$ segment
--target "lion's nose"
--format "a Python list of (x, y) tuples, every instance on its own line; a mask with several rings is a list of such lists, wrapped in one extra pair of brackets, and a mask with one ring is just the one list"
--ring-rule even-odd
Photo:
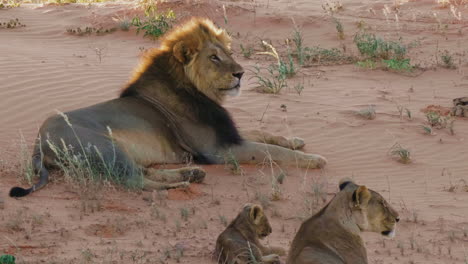
[(236, 77), (240, 80), (242, 77), (244, 73), (245, 72), (239, 72), (231, 74), (235, 77)]
[(398, 218), (397, 216), (395, 220), (397, 221), (395, 222), (397, 222), (401, 221), (400, 220), (399, 216)]

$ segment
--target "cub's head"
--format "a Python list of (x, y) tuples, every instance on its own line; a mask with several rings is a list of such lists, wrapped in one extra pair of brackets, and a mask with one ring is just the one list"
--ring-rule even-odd
[(348, 200), (348, 205), (351, 210), (353, 219), (361, 231), (368, 231), (380, 233), (383, 235), (391, 238), (395, 236), (396, 230), (396, 223), (399, 222), (399, 215), (379, 193), (369, 189), (365, 186), (360, 186), (347, 179), (345, 179), (340, 182), (340, 190), (348, 192), (347, 198)]
[(209, 19), (197, 18), (192, 18), (191, 20), (181, 25), (166, 35), (162, 41), (161, 48), (170, 51), (178, 64), (183, 66), (183, 71), (186, 78), (201, 92), (216, 102), (221, 103), (226, 96), (237, 96), (240, 92), (240, 81), (244, 72), (243, 68), (232, 58), (232, 54), (230, 46), (231, 42), (231, 38), (224, 30), (219, 28)]
[(270, 223), (261, 206), (256, 204), (251, 204), (249, 203), (244, 205), (244, 207), (238, 217), (238, 222), (243, 228), (247, 228), (255, 233), (259, 238), (263, 238), (271, 234), (272, 230)]

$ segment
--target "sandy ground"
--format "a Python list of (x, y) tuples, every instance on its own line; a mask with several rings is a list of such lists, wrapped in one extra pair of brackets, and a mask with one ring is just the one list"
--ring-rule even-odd
[[(119, 31), (102, 36), (76, 36), (65, 33), (67, 28), (81, 26), (116, 26), (111, 17), (138, 15), (130, 3), (51, 5), (28, 5), (0, 11), (0, 21), (18, 18), (26, 27), (11, 29), (0, 28), (0, 193), (4, 208), (0, 210), (0, 252), (14, 254), (23, 263), (213, 263), (210, 259), (216, 237), (247, 201), (264, 204), (274, 231), (263, 243), (288, 248), (302, 220), (316, 211), (338, 191), (337, 182), (343, 177), (349, 177), (381, 193), (399, 212), (402, 218), (395, 239), (389, 240), (372, 233), (363, 233), (370, 263), (468, 263), (468, 119), (456, 118), (453, 136), (448, 129), (434, 129), (434, 135), (425, 135), (421, 127), (427, 118), (421, 110), (430, 104), (451, 107), (452, 98), (468, 96), (468, 47), (468, 10), (466, 1), (453, 1), (461, 17), (457, 20), (449, 7), (443, 8), (433, 0), (409, 1), (372, 1), (346, 0), (334, 15), (344, 26), (344, 40), (338, 38), (333, 19), (322, 9), (323, 1), (298, 0), (214, 1), (208, 2), (176, 2), (165, 4), (162, 9), (171, 7), (180, 18), (194, 15), (207, 16), (224, 25), (222, 5), (227, 7), (228, 24), (224, 27), (233, 34), (235, 57), (247, 70), (257, 64), (263, 66), (273, 62), (269, 57), (255, 54), (249, 59), (243, 57), (239, 47), (240, 43), (254, 47), (255, 51), (262, 51), (260, 39), (270, 40), (283, 54), (286, 50), (285, 41), (294, 32), (291, 17), (302, 30), (305, 46), (346, 49), (348, 55), (359, 55), (352, 39), (360, 24), (369, 31), (388, 39), (417, 43), (410, 51), (411, 62), (422, 67), (411, 74), (364, 69), (352, 64), (304, 67), (289, 81), (289, 87), (277, 95), (262, 94), (252, 90), (256, 85), (251, 72), (247, 71), (241, 96), (227, 101), (227, 106), (240, 128), (258, 128), (288, 136), (298, 136), (306, 139), (305, 151), (324, 155), (330, 163), (322, 170), (285, 169), (287, 176), (281, 187), (281, 200), (271, 201), (272, 177), (280, 172), (267, 166), (242, 166), (242, 175), (233, 175), (224, 165), (203, 167), (208, 171), (206, 182), (186, 190), (170, 191), (168, 197), (158, 193), (130, 192), (112, 186), (99, 191), (74, 188), (59, 175), (43, 190), (18, 201), (7, 197), (9, 188), (25, 181), (20, 176), (22, 148), (28, 156), (29, 151), (21, 141), (31, 144), (38, 128), (45, 118), (57, 110), (66, 111), (114, 98), (130, 76), (142, 51), (158, 44), (132, 31)], [(413, 162), (404, 165), (388, 155), (389, 150), (397, 142), (411, 151)], [(446, 69), (437, 65), (444, 49), (453, 54), (456, 69)], [(377, 114), (374, 120), (362, 119), (351, 113), (374, 104)], [(412, 118), (399, 114), (398, 106), (411, 110)], [(300, 96), (292, 87), (299, 83), (305, 86)], [(181, 217), (181, 210), (189, 212), (187, 220)]]

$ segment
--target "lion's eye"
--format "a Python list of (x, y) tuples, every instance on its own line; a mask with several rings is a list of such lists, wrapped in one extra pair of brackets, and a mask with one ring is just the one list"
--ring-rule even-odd
[(219, 62), (220, 60), (220, 58), (219, 57), (215, 55), (211, 55), (210, 58), (212, 61)]

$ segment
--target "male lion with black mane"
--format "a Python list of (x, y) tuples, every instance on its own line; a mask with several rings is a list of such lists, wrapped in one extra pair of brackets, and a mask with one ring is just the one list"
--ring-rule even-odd
[(360, 233), (364, 231), (376, 232), (388, 237), (394, 237), (396, 228), (396, 224), (399, 220), (399, 215), (380, 194), (374, 191), (370, 190), (364, 186), (360, 186), (348, 179), (342, 179), (339, 186), (340, 190), (332, 200), (323, 208), (317, 213), (302, 223), (292, 243), (288, 256), (287, 264), (368, 264), (366, 249)]
[[(190, 161), (201, 164), (224, 164), (226, 155), (231, 155), (241, 163), (258, 163), (271, 156), (272, 160), (281, 164), (313, 168), (325, 166), (326, 160), (319, 155), (308, 154), (279, 146), (291, 143), (290, 148), (297, 148), (297, 139), (284, 140), (276, 145), (265, 144), (248, 141), (242, 138), (229, 114), (221, 105), (225, 97), (238, 95), (243, 69), (231, 56), (230, 44), (231, 40), (226, 32), (214, 25), (212, 21), (202, 18), (194, 18), (170, 31), (162, 38), (160, 47), (149, 51), (133, 78), (121, 93), (119, 98), (84, 108), (53, 116), (47, 119), (41, 127), (33, 150), (32, 163), (35, 172), (39, 174), (39, 182), (28, 189), (17, 187), (11, 189), (10, 196), (17, 197), (24, 196), (41, 188), (48, 183), (49, 169), (56, 166), (61, 157), (57, 153), (68, 153), (75, 157), (84, 157), (88, 165), (93, 166), (98, 170), (104, 170), (125, 184), (149, 190), (187, 187), (190, 182), (202, 182), (206, 174), (200, 167), (187, 167), (169, 170), (146, 168), (153, 164), (180, 164)], [(265, 142), (276, 143), (277, 137), (264, 133)], [(62, 148), (59, 152), (57, 146)]]

